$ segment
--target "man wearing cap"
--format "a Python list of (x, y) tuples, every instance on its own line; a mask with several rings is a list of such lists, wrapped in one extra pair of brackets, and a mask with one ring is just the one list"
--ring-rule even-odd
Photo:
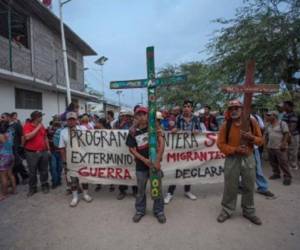
[(286, 122), (289, 128), (289, 131), (291, 135), (291, 139), (290, 143), (288, 147), (288, 162), (290, 169), (296, 170), (299, 168), (298, 163), (298, 155), (299, 143), (300, 123), (300, 118), (294, 111), (294, 103), (291, 101), (285, 101), (284, 104), (283, 108), (285, 112), (283, 116), (282, 120)]
[(42, 188), (43, 193), (49, 193), (48, 174), (48, 168), (50, 153), (50, 149), (48, 140), (46, 130), (42, 123), (43, 112), (35, 111), (31, 113), (31, 120), (24, 125), (23, 130), (24, 138), (25, 142), (24, 146), (26, 158), (28, 164), (29, 174), (29, 188), (28, 197), (34, 195), (37, 191), (37, 171), (39, 171), (40, 181)]
[[(226, 155), (224, 169), (224, 190), (222, 204), (223, 209), (217, 219), (217, 221), (221, 223), (229, 219), (235, 210), (237, 200), (240, 176), (241, 177), (242, 191), (242, 202), (243, 216), (256, 225), (261, 225), (262, 223), (260, 219), (255, 215), (254, 198), (255, 174), (255, 163), (253, 155), (253, 145), (262, 145), (263, 141), (262, 135), (259, 127), (255, 119), (250, 118), (249, 132), (241, 131), (241, 116), (244, 108), (239, 100), (229, 101), (228, 114), (228, 118), (221, 126), (217, 142), (217, 144), (221, 152)], [(245, 145), (241, 145), (241, 139), (247, 142)]]
[[(133, 123), (133, 113), (132, 111), (123, 109), (123, 110), (120, 111), (120, 115), (118, 120), (116, 121), (114, 125), (114, 129), (127, 130), (128, 130), (132, 127)], [(128, 189), (128, 186), (124, 185), (120, 185), (119, 188), (119, 193), (117, 197), (118, 200), (122, 200), (125, 198), (127, 189)], [(133, 195), (136, 196), (137, 192), (137, 187), (135, 186), (132, 187)]]
[[(67, 127), (66, 127), (60, 132), (59, 146), (63, 163), (65, 169), (67, 169), (66, 156), (66, 149), (68, 144), (70, 140), (70, 131), (73, 130), (83, 130), (83, 126), (77, 125), (78, 119), (77, 113), (73, 112), (70, 112), (66, 114), (67, 123)], [(76, 207), (79, 201), (78, 189), (79, 187), (79, 182), (77, 177), (70, 176), (71, 182), (72, 199), (70, 205), (72, 207)], [(92, 197), (88, 194), (88, 184), (86, 183), (82, 183), (83, 195), (83, 199), (88, 203), (92, 201)]]
[[(136, 174), (138, 190), (135, 203), (136, 213), (133, 218), (133, 221), (136, 223), (140, 221), (146, 212), (146, 186), (149, 178), (151, 163), (149, 159), (148, 128), (148, 109), (144, 107), (138, 107), (135, 112), (136, 125), (131, 128), (127, 137), (126, 144), (129, 148), (129, 150), (135, 158), (136, 162)], [(161, 194), (161, 197), (154, 199), (153, 212), (160, 224), (166, 222), (166, 218), (164, 214), (164, 204), (163, 197)], [(162, 159), (164, 150), (164, 142), (163, 133), (160, 129), (157, 132), (157, 162), (154, 163), (154, 165), (158, 170), (162, 177), (162, 175), (160, 163)]]
[(280, 179), (281, 177), (281, 170), (283, 173), (283, 185), (290, 185), (292, 177), (288, 163), (288, 142), (290, 135), (288, 126), (286, 122), (278, 120), (278, 111), (271, 111), (266, 114), (266, 120), (269, 124), (266, 130), (266, 134), (265, 134), (270, 164), (272, 166), (273, 174), (270, 178), (271, 180)]

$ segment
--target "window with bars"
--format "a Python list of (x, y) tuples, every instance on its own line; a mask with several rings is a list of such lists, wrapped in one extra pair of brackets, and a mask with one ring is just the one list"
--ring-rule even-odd
[[(29, 48), (28, 25), (28, 17), (25, 15), (17, 11), (12, 7), (11, 8), (11, 25), (10, 30), (11, 28), (12, 41), (18, 45), (21, 45), (27, 48)], [(0, 36), (4, 37), (8, 39), (9, 39), (9, 20), (8, 22), (9, 14), (8, 16), (9, 9), (7, 4), (3, 3), (0, 2)]]
[(77, 80), (77, 66), (76, 62), (71, 59), (68, 58), (68, 65), (69, 77), (74, 80)]
[(42, 100), (42, 93), (40, 92), (16, 88), (15, 91), (15, 108), (18, 109), (26, 109), (41, 110), (43, 109)]

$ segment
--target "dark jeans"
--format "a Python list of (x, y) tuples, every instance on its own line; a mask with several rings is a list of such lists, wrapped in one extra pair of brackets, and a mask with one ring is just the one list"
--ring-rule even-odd
[(42, 186), (48, 186), (48, 173), (49, 155), (47, 151), (41, 152), (32, 152), (26, 151), (26, 159), (28, 164), (29, 174), (29, 189), (32, 190), (36, 190), (37, 188), (37, 171), (39, 171), (40, 178), (40, 182)]
[(14, 149), (14, 154), (15, 160), (13, 168), (13, 173), (15, 177), (17, 185), (19, 182), (19, 173), (21, 177), (24, 180), (28, 178), (28, 173), (25, 167), (22, 162), (21, 149), (16, 149), (15, 151)]
[(51, 154), (50, 171), (52, 179), (52, 183), (53, 185), (57, 185), (61, 184), (61, 178), (62, 168), (62, 164), (61, 157), (59, 152), (54, 152)]
[[(169, 192), (172, 196), (173, 195), (176, 188), (176, 185), (170, 185), (168, 189), (168, 194)], [(190, 192), (191, 188), (191, 185), (184, 185), (184, 191), (186, 192)]]
[[(147, 171), (138, 171), (136, 172), (138, 193), (137, 193), (135, 205), (136, 211), (137, 214), (141, 214), (144, 215), (146, 211), (146, 188), (147, 182), (149, 178), (149, 172)], [(162, 194), (160, 197), (154, 200), (153, 208), (153, 212), (155, 216), (159, 215), (164, 214), (164, 202)]]
[[(119, 191), (122, 193), (127, 191), (128, 190), (128, 186), (124, 185), (120, 185), (119, 187)], [(132, 186), (132, 191), (133, 193), (137, 193), (137, 186)]]

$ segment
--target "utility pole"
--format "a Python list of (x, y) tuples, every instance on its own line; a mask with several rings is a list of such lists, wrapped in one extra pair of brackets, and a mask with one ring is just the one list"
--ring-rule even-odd
[(123, 91), (119, 90), (115, 92), (118, 94), (119, 109), (119, 114), (121, 110), (121, 101), (120, 97), (122, 93), (122, 92)]
[(64, 68), (66, 85), (67, 95), (67, 104), (70, 105), (71, 103), (71, 95), (70, 82), (69, 73), (67, 56), (67, 52), (65, 36), (63, 18), (63, 14), (62, 10), (63, 6), (64, 5), (71, 1), (72, 0), (67, 0), (65, 1), (59, 0), (59, 6), (60, 20), (61, 30), (62, 48), (63, 54)]
[(100, 65), (101, 69), (101, 77), (102, 85), (103, 101), (105, 97), (105, 89), (104, 74), (104, 66), (105, 62), (109, 59), (107, 57), (103, 56), (102, 56), (94, 62), (96, 63), (94, 64)]
[(144, 104), (144, 97), (142, 92), (141, 94), (141, 101), (142, 107)]

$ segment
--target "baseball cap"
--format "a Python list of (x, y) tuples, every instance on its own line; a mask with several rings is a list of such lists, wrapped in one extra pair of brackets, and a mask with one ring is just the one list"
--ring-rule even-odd
[(66, 116), (67, 121), (69, 119), (77, 119), (78, 117), (77, 113), (75, 112), (68, 112)]
[(141, 107), (139, 107), (135, 110), (135, 114), (139, 113), (143, 113), (148, 114), (148, 108), (140, 106)]
[(45, 114), (39, 111), (35, 111), (33, 112), (32, 112), (30, 116), (32, 120), (33, 118), (33, 120), (36, 119), (41, 117)]
[(161, 112), (159, 111), (157, 111), (156, 114), (156, 119), (158, 120), (162, 120), (163, 118), (163, 116)]
[(274, 111), (269, 111), (268, 110), (267, 115), (273, 115), (277, 117), (278, 117), (279, 113), (278, 111), (272, 110)]
[(131, 110), (123, 109), (120, 111), (120, 116), (127, 116), (125, 115), (129, 116), (133, 116), (133, 112)]
[(230, 102), (229, 100), (228, 108), (233, 107), (243, 107), (243, 104), (238, 100), (231, 100)]

